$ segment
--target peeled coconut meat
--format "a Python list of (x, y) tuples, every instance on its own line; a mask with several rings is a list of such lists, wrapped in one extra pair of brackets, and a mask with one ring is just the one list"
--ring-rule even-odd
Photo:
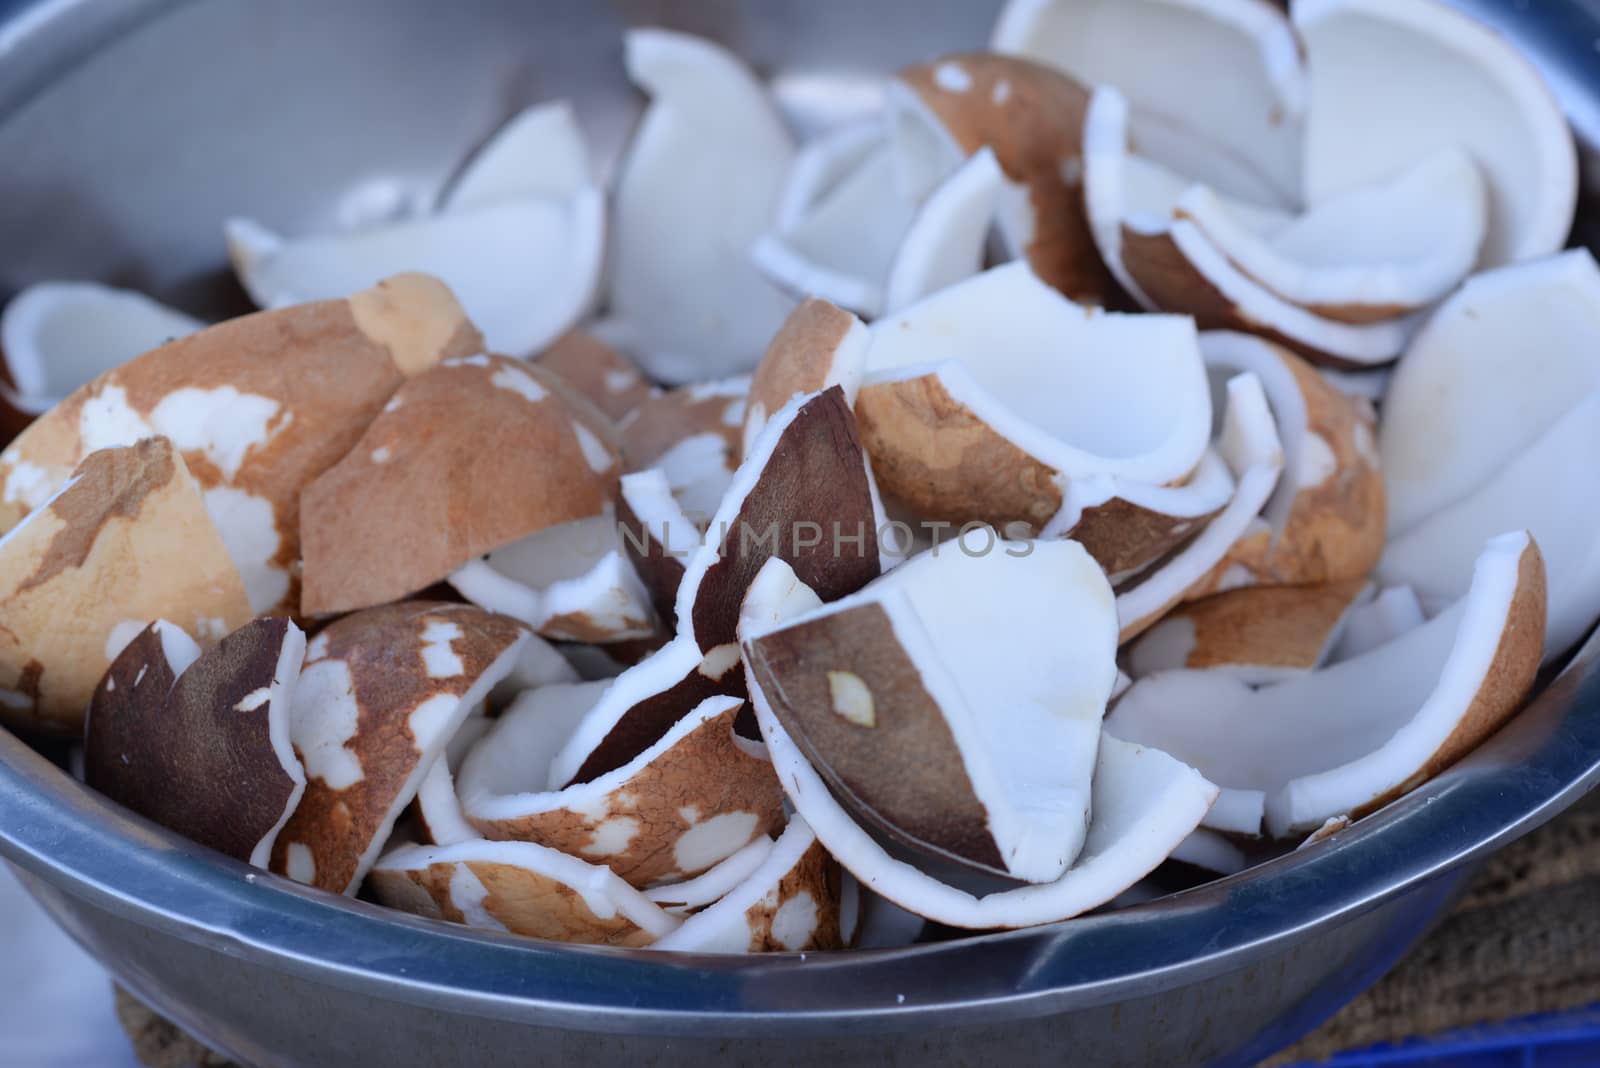
[(302, 499), (301, 532), (304, 558), (301, 610), (310, 617), (383, 604), (428, 587), (480, 556), (560, 524), (600, 515), (613, 492), (620, 461), (610, 424), (589, 406), (569, 401), (564, 384), (536, 365), (504, 357), (478, 355), (447, 360), (404, 384), (345, 456), (306, 487)]
[(1336, 663), (1363, 655), (1422, 625), (1427, 619), (1415, 591), (1408, 586), (1391, 586), (1381, 590), (1371, 599), (1353, 607), (1329, 657), (1329, 662)]
[(293, 694), (290, 737), (308, 779), (306, 793), (272, 849), (271, 869), (295, 880), (337, 893), (353, 894), (387, 840), (399, 815), (416, 795), (422, 781), (468, 715), (513, 668), (529, 635), (521, 623), (471, 606), (411, 601), (351, 614), (325, 627), (308, 645), (303, 669)]
[(488, 731), (495, 721), (482, 714), (469, 714), (447, 744), (444, 757), (435, 761), (424, 776), (418, 788), (413, 811), (415, 829), (424, 844), (449, 845), (482, 837), (476, 828), (468, 822), (462, 811), (454, 780), (472, 746)]
[(654, 391), (635, 364), (615, 348), (591, 333), (575, 328), (560, 336), (536, 358), (536, 363), (562, 379), (612, 421), (620, 423), (645, 404)]
[(1259, 378), (1275, 419), (1284, 454), (1284, 475), (1261, 513), (1274, 532), (1260, 559), (1252, 561), (1253, 581), (1272, 585), (1301, 585), (1340, 582), (1369, 575), (1384, 548), (1386, 503), (1384, 475), (1377, 446), (1376, 418), (1370, 403), (1337, 390), (1304, 360), (1284, 348), (1248, 335), (1220, 331), (1201, 333), (1199, 342), (1216, 390), (1236, 373), (1251, 372)]
[(1227, 836), (1202, 827), (1197, 829), (1174, 850), (1169, 859), (1219, 875), (1232, 875), (1244, 870), (1250, 865), (1244, 852)]
[(0, 317), (0, 347), (11, 386), (0, 385), (6, 400), (25, 415), (41, 415), (84, 384), (166, 342), (199, 331), (205, 324), (136, 292), (85, 282), (45, 282), (26, 287), (9, 301)]
[(880, 117), (874, 116), (833, 127), (810, 139), (800, 146), (784, 179), (775, 215), (777, 230), (787, 230), (804, 218), (812, 207), (835, 190), (846, 177), (856, 171), (886, 140), (885, 127)]
[(0, 715), (0, 719), (14, 726), (70, 735), (81, 733), (86, 709), (104, 672), (126, 645), (154, 619), (167, 619), (207, 646), (244, 623), (252, 616), (241, 581), (182, 457), (166, 438), (147, 438), (134, 445), (91, 452), (58, 490), (0, 541)]
[(609, 868), (635, 887), (697, 876), (783, 824), (782, 792), (766, 758), (748, 752), (734, 737), (733, 721), (743, 702), (733, 697), (708, 697), (626, 765), (585, 782), (558, 789), (550, 778), (551, 760), (610, 684), (598, 682), (539, 688), (518, 699), (472, 750), (462, 768), (458, 788), (465, 817), (486, 837), (499, 840), (532, 841)]
[(383, 855), (367, 877), (374, 896), (385, 905), (419, 915), (487, 930), (570, 943), (639, 947), (675, 930), (679, 922), (607, 869), (534, 843), (475, 840), (444, 846), (404, 845)]
[(1545, 578), (1539, 550), (1525, 531), (1494, 537), (1479, 557), (1469, 593), (1449, 610), (1372, 652), (1278, 685), (1254, 689), (1237, 678), (1213, 671), (1174, 671), (1140, 680), (1126, 693), (1107, 719), (1106, 731), (1125, 740), (1157, 745), (1195, 766), (1224, 791), (1205, 823), (1214, 829), (1254, 835), (1262, 829), (1279, 838), (1312, 831), (1333, 815), (1361, 816), (1416, 788), (1478, 745), (1516, 711), (1532, 687), (1543, 649)]
[(88, 785), (134, 811), (190, 839), (258, 867), (266, 868), (277, 835), (298, 804), (307, 781), (290, 741), (290, 709), (305, 647), (305, 636), (287, 618), (269, 617), (248, 622), (203, 653), (181, 628), (161, 619), (139, 632), (113, 662), (90, 700), (85, 737), (85, 772)]
[(253, 613), (288, 612), (298, 604), (292, 576), (300, 554), (300, 496), (302, 488), (346, 453), (406, 378), (447, 359), (481, 350), (482, 340), (443, 284), (419, 274), (389, 279), (350, 298), (260, 313), (225, 322), (161, 346), (89, 382), (35, 422), (0, 455), (0, 529), (8, 530), (56, 491), (89, 452), (163, 435), (181, 452), (244, 583)]
[(758, 870), (771, 852), (774, 844), (771, 837), (762, 835), (699, 875), (692, 878), (646, 889), (645, 896), (676, 915), (692, 914), (720, 900)]
[(1279, 7), (1256, 0), (1010, 0), (998, 18), (990, 44), (996, 51), (1025, 56), (1063, 71), (1084, 86), (1112, 85), (1131, 101), (1135, 133), (1155, 159), (1231, 194), (1270, 204), (1291, 204), (1299, 200), (1303, 123), (1307, 108), (1307, 79), (1300, 44)]
[(625, 471), (633, 472), (658, 467), (666, 475), (682, 508), (699, 523), (707, 522), (720, 503), (739, 463), (752, 379), (747, 375), (675, 388), (652, 396), (640, 405), (635, 414), (620, 424)]
[(637, 29), (625, 34), (625, 61), (629, 78), (650, 96), (650, 102), (623, 159), (614, 195), (610, 296), (611, 313), (627, 323), (643, 345), (635, 355), (652, 378), (677, 384), (750, 370), (794, 301), (764, 277), (749, 260), (748, 250), (771, 226), (794, 151), (791, 138), (761, 83), (734, 54), (708, 40), (658, 29)]
[(866, 326), (853, 315), (823, 299), (806, 299), (793, 311), (768, 346), (750, 384), (742, 431), (741, 457), (749, 452), (770, 418), (796, 396), (817, 393), (837, 384), (842, 389), (846, 403), (853, 406), (860, 384), (870, 337)]
[(1600, 270), (1589, 250), (1579, 250), (1478, 275), (1438, 309), (1399, 364), (1384, 400), (1384, 417), (1378, 443), (1387, 485), (1389, 536), (1403, 535), (1429, 516), (1473, 493), (1600, 389), (1600, 349), (1593, 343), (1600, 334)]
[(1364, 578), (1320, 586), (1295, 587), (1283, 586), (1244, 588), (1211, 596), (1176, 608), (1143, 634), (1128, 650), (1127, 663), (1134, 676), (1143, 677), (1161, 671), (1184, 669), (1221, 671), (1255, 686), (1291, 679), (1324, 665), (1341, 636), (1350, 614), (1371, 592)]
[(921, 517), (955, 522), (980, 521), (1001, 529), (1018, 522), (1036, 531), (1063, 508), (1064, 483), (1081, 476), (1110, 476), (1156, 484), (1183, 480), (1198, 466), (1210, 435), (1211, 405), (1193, 322), (1182, 317), (1109, 314), (1076, 305), (1040, 280), (1024, 262), (986, 270), (875, 323), (855, 412), (882, 491)]
[(1005, 180), (991, 150), (986, 147), (973, 154), (932, 191), (919, 207), (889, 267), (884, 290), (883, 311), (897, 312), (930, 294), (978, 273), (983, 269), (988, 237)]
[[(1114, 596), (1101, 569), (1077, 542), (1024, 543), (995, 540), (985, 554), (923, 553), (856, 593), (781, 621), (773, 630), (752, 620), (742, 637), (751, 685), (851, 812), (899, 842), (966, 865), (1026, 882), (1047, 883), (1062, 876), (1082, 848), (1089, 819), (1090, 784), (1104, 711), (1116, 678), (1117, 623)], [(780, 561), (768, 564), (749, 593), (750, 599), (775, 598), (801, 581)], [(1004, 620), (970, 610), (981, 602), (1006, 605)]]
[(1553, 253), (1565, 244), (1575, 212), (1578, 164), (1573, 138), (1559, 104), (1533, 65), (1499, 34), (1438, 0), (1298, 0), (1291, 15), (1306, 52), (1310, 89), (1305, 132), (1305, 197), (1313, 207), (1358, 187), (1386, 179), (1440, 150), (1464, 150), (1482, 167), (1490, 195), (1489, 224), (1481, 261), (1487, 267)]
[(1248, 371), (1227, 381), (1226, 402), (1216, 447), (1233, 472), (1235, 490), (1227, 505), (1181, 548), (1117, 593), (1117, 607), (1123, 643), (1145, 631), (1172, 608), (1204, 585), (1252, 525), (1276, 487), (1284, 465), (1283, 449), (1258, 376)]
[(979, 52), (948, 55), (898, 72), (888, 91), (892, 143), (896, 144), (904, 185), (930, 191), (961, 160), (989, 147), (1008, 184), (996, 194), (996, 227), (1013, 256), (1025, 259), (1040, 278), (1072, 300), (1104, 306), (1116, 288), (1094, 248), (1082, 198), (1082, 131), (1088, 94), (1084, 87), (1054, 70), (1020, 57)]
[(840, 914), (840, 869), (801, 816), (795, 816), (767, 853), (758, 868), (716, 902), (686, 919), (680, 927), (653, 944), (654, 949), (706, 953), (747, 953), (842, 949)]
[(480, 148), (440, 198), (439, 213), (448, 214), (530, 198), (566, 199), (579, 195), (595, 184), (587, 143), (569, 101), (560, 100), (533, 105), (515, 115)]

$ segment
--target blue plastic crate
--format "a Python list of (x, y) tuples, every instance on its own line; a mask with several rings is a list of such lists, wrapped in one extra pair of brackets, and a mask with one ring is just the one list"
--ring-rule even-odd
[(1321, 1064), (1326, 1068), (1600, 1068), (1600, 1003), (1582, 1010), (1529, 1017), (1493, 1026), (1466, 1029), (1427, 1039), (1418, 1039), (1342, 1053)]

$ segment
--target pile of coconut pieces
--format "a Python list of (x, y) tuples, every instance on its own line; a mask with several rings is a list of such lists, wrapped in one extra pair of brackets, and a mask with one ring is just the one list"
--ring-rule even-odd
[(1600, 485), (1600, 269), (1585, 251), (1561, 253), (1576, 200), (1573, 139), (1538, 75), (1497, 36), (1433, 0), (1299, 0), (1288, 14), (1257, 0), (1012, 0), (987, 51), (942, 57), (897, 73), (873, 112), (797, 144), (766, 85), (720, 45), (664, 30), (629, 32), (625, 69), (649, 101), (606, 200), (568, 105), (535, 106), (490, 138), (429, 213), (297, 238), (235, 220), (226, 244), (259, 313), (205, 328), (142, 298), (84, 286), (36, 287), (8, 305), (0, 331), (18, 395), (58, 399), (0, 457), (0, 717), (15, 727), (84, 737), (88, 783), (204, 845), (301, 882), (479, 928), (570, 941), (725, 953), (911, 942), (928, 923), (973, 930), (1035, 926), (1141, 897), (1141, 881), (1169, 860), (1219, 874), (1328, 836), (1436, 776), (1500, 727), (1600, 615)]

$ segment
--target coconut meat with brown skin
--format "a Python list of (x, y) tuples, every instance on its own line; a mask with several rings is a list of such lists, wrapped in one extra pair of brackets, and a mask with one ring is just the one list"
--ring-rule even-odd
[(1173, 671), (1142, 680), (1126, 693), (1106, 721), (1108, 734), (1165, 748), (1223, 787), (1223, 798), (1207, 819), (1208, 827), (1243, 833), (1257, 833), (1264, 812), (1267, 832), (1277, 838), (1313, 830), (1333, 815), (1362, 815), (1422, 784), (1476, 746), (1518, 709), (1534, 681), (1543, 647), (1545, 579), (1538, 548), (1525, 531), (1492, 538), (1479, 557), (1470, 591), (1448, 611), (1372, 652), (1282, 684), (1256, 689), (1218, 672)]
[(617, 519), (622, 544), (635, 571), (645, 588), (659, 620), (666, 626), (674, 626), (677, 590), (684, 574), (685, 563), (702, 542), (703, 530), (684, 513), (665, 474), (659, 468), (624, 475), (619, 484), (619, 506)]
[(404, 845), (385, 854), (375, 865), (368, 880), (378, 901), (404, 911), (482, 929), (573, 943), (640, 947), (675, 929), (680, 922), (606, 869), (532, 843), (475, 840), (439, 847)]
[(424, 844), (449, 845), (482, 837), (463, 815), (454, 779), (471, 747), (489, 730), (494, 721), (481, 714), (469, 714), (447, 744), (444, 757), (436, 760), (423, 777), (415, 799), (415, 827)]
[(170, 340), (192, 334), (205, 324), (136, 292), (88, 282), (43, 282), (25, 287), (7, 302), (0, 316), (0, 348), (12, 385), (2, 386), (7, 401), (27, 415), (39, 415), (94, 378)]
[(564, 99), (530, 106), (507, 121), (479, 148), (439, 199), (440, 214), (488, 206), (526, 198), (567, 199), (595, 184), (588, 146), (570, 103)]
[[(1090, 781), (1104, 711), (1116, 678), (1117, 623), (1113, 593), (1101, 570), (1075, 541), (1020, 543), (995, 539), (982, 556), (949, 550), (917, 556), (860, 591), (765, 629), (748, 617), (742, 640), (752, 688), (762, 688), (770, 708), (851, 810), (895, 839), (966, 865), (1036, 884), (1059, 878), (1081, 849), (1089, 817)], [(775, 586), (789, 586), (795, 577), (771, 562), (762, 577)], [(1003, 623), (972, 608), (986, 603), (1007, 605)], [(751, 601), (777, 596), (752, 586)]]
[(575, 328), (560, 336), (536, 358), (535, 362), (561, 378), (611, 420), (619, 423), (634, 413), (652, 395), (652, 387), (631, 360), (592, 333)]
[(756, 872), (772, 851), (773, 839), (764, 834), (694, 878), (650, 888), (644, 891), (646, 897), (673, 913), (681, 915), (696, 912), (718, 901)]
[(1291, 16), (1306, 50), (1310, 95), (1305, 134), (1305, 197), (1313, 206), (1360, 185), (1383, 179), (1442, 149), (1464, 149), (1483, 168), (1491, 196), (1490, 222), (1481, 262), (1488, 267), (1548, 254), (1565, 244), (1576, 206), (1578, 163), (1573, 138), (1560, 106), (1535, 67), (1501, 35), (1438, 0), (1297, 0)]
[(749, 454), (770, 416), (783, 408), (796, 394), (813, 394), (838, 384), (847, 404), (853, 405), (860, 386), (870, 335), (863, 323), (852, 314), (824, 300), (812, 298), (801, 302), (774, 336), (752, 378), (743, 420), (741, 457)]
[(625, 64), (629, 78), (652, 98), (623, 158), (614, 195), (609, 296), (611, 313), (627, 323), (643, 346), (634, 354), (652, 378), (676, 383), (732, 374), (751, 368), (793, 303), (748, 261), (747, 249), (768, 229), (795, 149), (764, 87), (735, 55), (705, 39), (657, 29), (636, 29), (625, 34)]

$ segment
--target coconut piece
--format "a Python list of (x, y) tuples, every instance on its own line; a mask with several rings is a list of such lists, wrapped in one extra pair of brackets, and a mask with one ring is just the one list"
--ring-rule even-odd
[(405, 378), (445, 359), (481, 349), (481, 339), (444, 285), (422, 275), (403, 275), (351, 298), (257, 314), (222, 323), (155, 349), (81, 387), (22, 434), (0, 456), (0, 529), (8, 530), (56, 491), (87, 453), (159, 434), (172, 439), (205, 495), (205, 503), (242, 578), (254, 613), (284, 611), (298, 603), (290, 579), (299, 556), (299, 495), (305, 485), (345, 454)]
[[(1165, 163), (1232, 194), (1268, 203), (1297, 201), (1300, 191), (1301, 123), (1306, 110), (1307, 80), (1298, 43), (1281, 9), (1256, 0), (1011, 0), (998, 18), (990, 44), (996, 51), (1023, 55), (1058, 68), (1085, 86), (1113, 85), (1132, 102), (1136, 135)], [(1189, 78), (1184, 71), (1206, 70), (1204, 79)], [(1204, 146), (1201, 137), (1216, 143), (1214, 149)]]
[(846, 177), (859, 169), (868, 157), (887, 141), (883, 121), (875, 117), (839, 125), (809, 140), (796, 152), (783, 184), (775, 214), (776, 229), (784, 233), (801, 220), (814, 205), (834, 191)]
[(124, 646), (153, 619), (169, 619), (207, 645), (251, 618), (244, 588), (180, 454), (166, 438), (147, 438), (130, 447), (91, 452), (61, 488), (0, 542), (0, 720), (16, 726), (74, 735), (81, 733), (86, 709), (103, 673)]
[(305, 795), (273, 846), (272, 871), (335, 893), (353, 894), (382, 848), (400, 813), (413, 801), (422, 780), (473, 708), (512, 670), (529, 635), (521, 623), (468, 606), (416, 601), (384, 606), (346, 616), (323, 629), (307, 647), (305, 665), (293, 695), (291, 739), (309, 780)]
[(662, 392), (647, 399), (621, 428), (625, 470), (639, 471), (656, 466), (664, 472), (682, 508), (700, 524), (709, 520), (726, 492), (741, 456), (742, 434), (752, 380), (748, 375), (696, 384)]
[(1185, 479), (1199, 463), (1209, 435), (1211, 407), (1192, 321), (1180, 317), (1104, 314), (1073, 304), (1043, 282), (1022, 262), (995, 268), (951, 287), (873, 325), (864, 383), (855, 405), (861, 433), (883, 491), (922, 517), (961, 523), (978, 520), (1002, 530), (1017, 522), (1035, 531), (1063, 508), (1063, 481), (1083, 476), (1110, 476), (1156, 484)]
[[(789, 619), (770, 630), (747, 617), (742, 639), (752, 689), (759, 688), (784, 729), (858, 818), (911, 847), (975, 868), (1037, 884), (1060, 878), (1083, 847), (1099, 724), (1116, 678), (1117, 623), (1114, 596), (1102, 571), (1075, 541), (1020, 543), (995, 540), (983, 555), (927, 553), (907, 562), (859, 592)], [(780, 561), (769, 564), (748, 596), (758, 603), (784, 599), (770, 589), (795, 586), (796, 575)], [(1004, 621), (970, 609), (987, 602), (1007, 606)]]
[(1399, 364), (1385, 399), (1379, 447), (1387, 483), (1390, 537), (1403, 534), (1432, 514), (1474, 492), (1600, 388), (1600, 351), (1593, 342), (1600, 333), (1600, 272), (1590, 251), (1580, 250), (1476, 276), (1439, 308)]
[(1347, 371), (1331, 368), (1320, 368), (1319, 372), (1326, 381), (1347, 395), (1368, 401), (1376, 406), (1382, 402), (1392, 377), (1392, 368), (1381, 368), (1369, 370)]
[(980, 52), (950, 55), (899, 71), (889, 90), (892, 128), (905, 153), (907, 140), (914, 137), (929, 147), (922, 154), (936, 161), (923, 168), (936, 181), (948, 169), (941, 158), (970, 156), (988, 145), (1005, 176), (1019, 189), (1002, 198), (997, 224), (1008, 243), (1045, 282), (1076, 302), (1105, 305), (1116, 290), (1093, 245), (1082, 198), (1080, 153), (1087, 92), (1080, 84), (1045, 66), (1021, 58)]
[(1372, 599), (1354, 606), (1348, 616), (1328, 661), (1337, 663), (1363, 655), (1422, 625), (1426, 618), (1415, 592), (1409, 586), (1392, 586), (1381, 590)]
[(614, 347), (592, 334), (575, 328), (558, 338), (538, 356), (535, 362), (558, 376), (611, 420), (620, 423), (644, 404), (652, 394), (652, 388), (634, 364)]
[(1464, 14), (1434, 0), (1299, 0), (1291, 17), (1306, 48), (1310, 95), (1305, 132), (1305, 195), (1313, 206), (1354, 188), (1383, 179), (1442, 149), (1464, 149), (1483, 169), (1493, 201), (1482, 263), (1491, 266), (1552, 253), (1564, 245), (1573, 220), (1577, 191), (1577, 153), (1562, 109), (1534, 66), (1507, 40)]
[(770, 849), (758, 868), (724, 897), (688, 919), (677, 929), (656, 942), (652, 948), (707, 953), (754, 953), (776, 951), (834, 950), (842, 947), (840, 924), (840, 869), (803, 819), (796, 815)]
[(140, 814), (199, 843), (265, 869), (276, 837), (299, 803), (307, 780), (290, 742), (290, 709), (305, 647), (305, 636), (287, 619), (270, 617), (250, 621), (204, 653), (176, 626), (160, 619), (143, 630), (112, 663), (90, 702), (85, 743), (87, 784)]
[(1332, 837), (1349, 826), (1352, 821), (1348, 815), (1332, 816), (1294, 848), (1297, 852), (1308, 848), (1324, 840)]
[(858, 392), (870, 336), (865, 326), (854, 316), (824, 300), (808, 299), (798, 306), (772, 340), (754, 374), (749, 391), (743, 425), (740, 456), (747, 455), (772, 414), (784, 407), (795, 395), (817, 393), (837, 384), (843, 390), (846, 403), (853, 406)]
[(1230, 332), (1204, 332), (1200, 337), (1201, 350), (1218, 386), (1234, 373), (1249, 372), (1258, 375), (1272, 408), (1284, 454), (1284, 476), (1262, 512), (1274, 533), (1261, 558), (1250, 561), (1253, 581), (1268, 584), (1297, 585), (1332, 583), (1367, 576), (1382, 553), (1385, 534), (1385, 485), (1376, 443), (1376, 420), (1370, 404), (1341, 392), (1295, 354), (1261, 339)]
[(893, 314), (928, 295), (982, 271), (988, 235), (1004, 179), (991, 149), (985, 147), (976, 152), (944, 181), (940, 183), (918, 209), (889, 268), (884, 289), (884, 310)]
[(21, 413), (38, 416), (89, 381), (170, 340), (202, 330), (203, 323), (135, 292), (87, 282), (44, 282), (25, 287), (9, 301), (0, 317), (0, 346), (11, 385), (0, 384), (0, 395)]
[[(1255, 689), (1220, 672), (1169, 672), (1138, 681), (1107, 718), (1107, 731), (1121, 738), (1160, 745), (1223, 786), (1223, 798), (1205, 822), (1214, 829), (1254, 832), (1264, 803), (1267, 829), (1275, 838), (1312, 830), (1334, 815), (1360, 816), (1417, 787), (1470, 751), (1515, 712), (1533, 685), (1543, 648), (1545, 580), (1538, 548), (1525, 531), (1494, 537), (1479, 558), (1470, 592), (1450, 610), (1372, 652), (1279, 685)], [(1253, 804), (1257, 819), (1220, 820), (1221, 813), (1242, 817)]]
[(644, 891), (646, 897), (677, 915), (692, 914), (718, 901), (756, 872), (772, 851), (773, 839), (762, 835), (695, 878), (651, 888)]
[(1134, 584), (1118, 592), (1117, 603), (1123, 643), (1145, 631), (1175, 605), (1210, 583), (1240, 538), (1244, 536), (1273, 493), (1284, 465), (1283, 450), (1258, 376), (1249, 372), (1232, 377), (1225, 386), (1227, 401), (1216, 448), (1234, 473), (1235, 490), (1227, 505), (1192, 540), (1158, 566), (1145, 572)]
[(634, 886), (696, 876), (783, 824), (782, 792), (765, 757), (750, 754), (734, 740), (733, 721), (743, 702), (733, 697), (709, 697), (625, 766), (586, 782), (557, 790), (549, 777), (550, 761), (609, 684), (589, 683), (572, 686), (547, 686), (520, 697), (467, 757), (458, 782), (462, 808), (469, 821), (487, 838), (537, 842), (592, 862), (603, 863)]
[(406, 845), (386, 853), (375, 865), (368, 879), (374, 895), (385, 905), (416, 914), (478, 928), (571, 943), (640, 947), (673, 930), (679, 922), (608, 870), (531, 843), (474, 840), (441, 847)]
[(569, 101), (560, 100), (531, 106), (511, 118), (475, 154), (440, 199), (439, 211), (445, 213), (471, 210), (529, 198), (567, 199), (595, 185), (588, 148)]
[(1193, 584), (1184, 594), (1183, 601), (1195, 601), (1219, 593), (1264, 584), (1266, 557), (1274, 542), (1275, 532), (1265, 520), (1258, 516), (1252, 518), (1233, 544), (1211, 568), (1201, 580)]
[(1353, 579), (1321, 586), (1244, 588), (1222, 593), (1174, 609), (1140, 637), (1128, 651), (1128, 665), (1136, 677), (1183, 668), (1223, 671), (1253, 685), (1284, 681), (1321, 667), (1339, 640), (1352, 610), (1371, 593), (1365, 579)]
[(1201, 827), (1192, 832), (1173, 852), (1169, 859), (1193, 866), (1219, 875), (1231, 875), (1242, 871), (1249, 865), (1244, 853), (1234, 842), (1224, 835)]
[(446, 361), (404, 384), (345, 457), (307, 486), (302, 498), (303, 584), (301, 607), (308, 616), (337, 613), (392, 601), (440, 581), (476, 557), (549, 527), (599, 514), (611, 496), (619, 464), (609, 424), (589, 407), (569, 403), (558, 380), (541, 368), (507, 358), (480, 355)]
[(462, 812), (455, 784), (455, 779), (467, 754), (475, 743), (490, 729), (494, 721), (482, 714), (469, 714), (447, 744), (443, 759), (437, 759), (425, 774), (418, 789), (414, 806), (414, 825), (424, 844), (449, 845), (482, 837)]
[(683, 511), (664, 472), (655, 468), (623, 476), (620, 483), (617, 522), (622, 543), (629, 560), (648, 593), (650, 602), (663, 625), (672, 628), (676, 623), (676, 597), (687, 559), (702, 543), (702, 530)]
[(763, 86), (735, 55), (707, 40), (657, 29), (638, 29), (625, 36), (625, 63), (630, 78), (652, 98), (623, 160), (615, 192), (610, 299), (611, 313), (625, 321), (645, 346), (634, 354), (654, 379), (677, 383), (749, 370), (792, 306), (792, 300), (766, 280), (749, 261), (746, 251), (770, 226), (795, 149)]

